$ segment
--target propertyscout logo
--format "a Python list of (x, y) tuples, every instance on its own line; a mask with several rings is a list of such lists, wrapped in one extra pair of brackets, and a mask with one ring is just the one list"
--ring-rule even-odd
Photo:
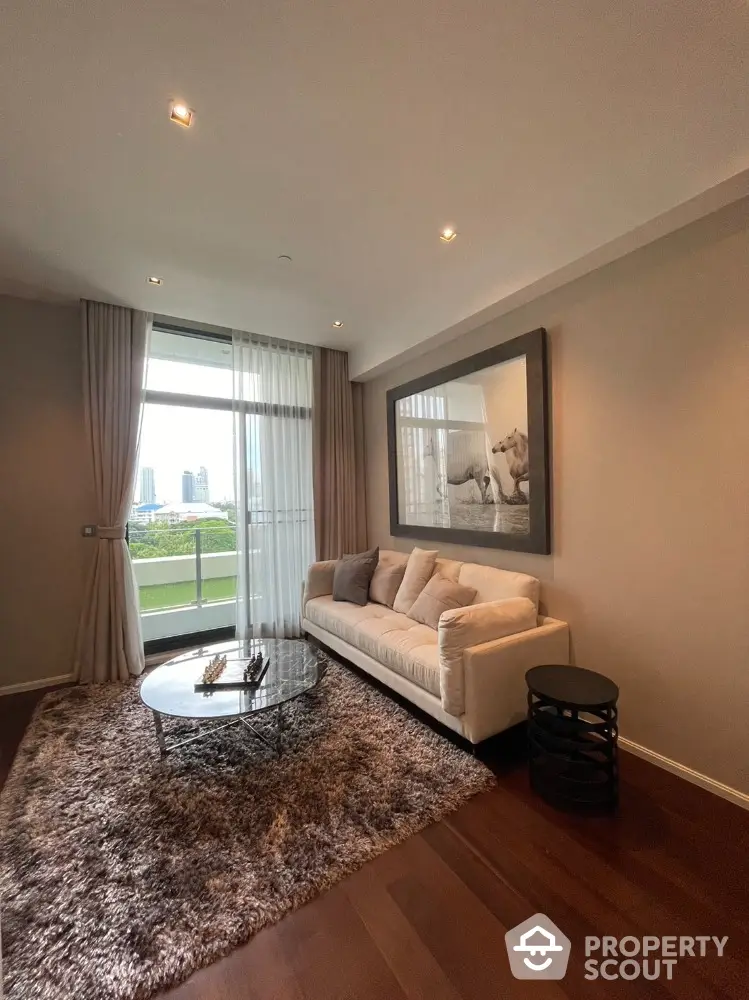
[[(584, 978), (588, 980), (635, 980), (641, 978), (648, 980), (673, 979), (679, 960), (686, 958), (703, 958), (712, 952), (722, 958), (728, 938), (708, 935), (690, 936), (659, 936), (650, 935), (640, 938), (629, 935), (621, 938), (610, 936), (585, 938), (584, 955)], [(507, 932), (505, 938), (511, 970), (516, 979), (559, 980), (565, 977), (571, 950), (571, 941), (546, 915), (538, 913)]]
[(565, 976), (571, 948), (571, 942), (549, 918), (542, 914), (536, 914), (506, 933), (505, 938), (512, 974), (519, 979), (560, 980)]

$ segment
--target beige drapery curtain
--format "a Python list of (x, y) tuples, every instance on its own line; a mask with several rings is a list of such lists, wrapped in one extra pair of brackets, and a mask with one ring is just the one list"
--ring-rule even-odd
[(122, 307), (82, 300), (81, 307), (83, 343), (85, 425), (92, 466), (98, 517), (96, 548), (77, 635), (75, 673), (82, 684), (126, 680), (130, 674), (139, 675), (145, 667), (137, 590), (125, 533), (135, 482), (147, 344), (151, 323), (150, 314)]
[(365, 550), (367, 541), (366, 516), (363, 417), (363, 386), (348, 379), (348, 353), (324, 348), (315, 348), (313, 360), (313, 483), (314, 489), (316, 558), (321, 559), (339, 558), (344, 552), (350, 553)]

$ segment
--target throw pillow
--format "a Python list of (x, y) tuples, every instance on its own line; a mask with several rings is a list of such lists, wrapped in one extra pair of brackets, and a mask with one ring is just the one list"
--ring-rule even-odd
[(403, 579), (398, 590), (392, 607), (396, 612), (408, 614), (414, 602), (426, 585), (432, 574), (437, 557), (437, 550), (425, 550), (415, 547), (410, 554)]
[(397, 593), (403, 579), (409, 555), (390, 551), (380, 552), (380, 558), (371, 580), (369, 595), (372, 601), (392, 608)]
[(333, 580), (333, 600), (350, 602), (362, 606), (368, 603), (370, 582), (379, 558), (379, 547), (366, 552), (344, 556), (336, 563)]
[(408, 613), (409, 617), (430, 627), (437, 630), (441, 614), (446, 611), (469, 606), (476, 597), (476, 590), (437, 575), (432, 577), (416, 600)]

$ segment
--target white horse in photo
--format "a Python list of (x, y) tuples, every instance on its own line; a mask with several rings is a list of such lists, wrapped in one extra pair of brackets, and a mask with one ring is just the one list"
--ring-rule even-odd
[(502, 453), (506, 457), (509, 472), (514, 484), (514, 492), (513, 496), (526, 497), (520, 488), (519, 483), (529, 481), (529, 452), (527, 435), (515, 428), (513, 432), (496, 443), (492, 448), (492, 454)]
[[(482, 503), (486, 502), (490, 481), (488, 464), (485, 452), (482, 447), (481, 436), (471, 432), (463, 432), (447, 433), (447, 440), (445, 460), (445, 477), (448, 485), (461, 486), (472, 480), (478, 487)], [(434, 439), (431, 435), (424, 451), (424, 458), (432, 457), (439, 468), (439, 458)]]

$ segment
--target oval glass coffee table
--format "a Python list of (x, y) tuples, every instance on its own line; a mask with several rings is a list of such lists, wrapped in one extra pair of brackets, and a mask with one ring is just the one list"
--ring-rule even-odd
[[(147, 673), (141, 682), (140, 695), (143, 704), (153, 712), (157, 740), (162, 757), (179, 747), (211, 735), (229, 726), (243, 725), (280, 756), (283, 743), (283, 709), (285, 704), (315, 688), (324, 674), (326, 658), (323, 653), (307, 641), (290, 639), (255, 639), (244, 641), (232, 641), (205, 646), (180, 655)], [(254, 657), (259, 651), (271, 662), (257, 689), (217, 689), (196, 692), (194, 684), (202, 682), (203, 673), (210, 660), (218, 654), (227, 656), (227, 672), (234, 666), (233, 675), (242, 669), (239, 662)], [(201, 720), (229, 720), (180, 742), (167, 742), (163, 729), (162, 716)], [(270, 739), (251, 724), (247, 717), (275, 709), (275, 739)]]

